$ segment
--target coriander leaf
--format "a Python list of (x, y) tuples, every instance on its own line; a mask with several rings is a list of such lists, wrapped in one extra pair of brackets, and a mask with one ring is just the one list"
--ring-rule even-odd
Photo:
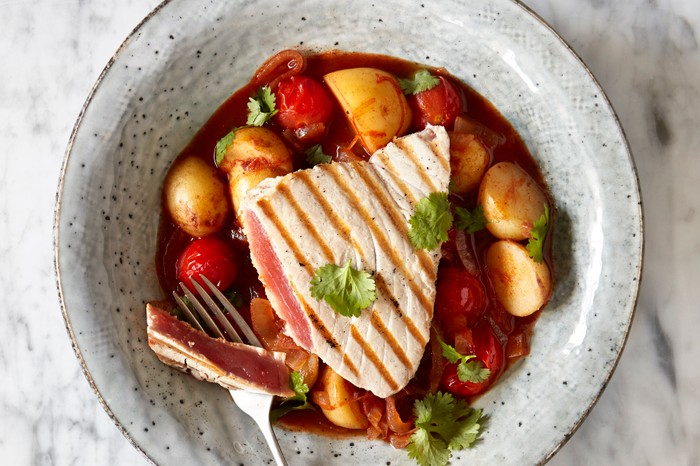
[(324, 163), (329, 163), (332, 161), (332, 157), (324, 153), (320, 144), (316, 144), (305, 151), (306, 160), (309, 165), (314, 166)]
[(488, 222), (484, 216), (483, 207), (479, 203), (471, 213), (467, 208), (457, 207), (455, 209), (455, 224), (456, 228), (466, 231), (468, 234), (472, 234), (485, 228), (485, 227)]
[(310, 284), (310, 289), (312, 297), (319, 299), (323, 298), (335, 311), (346, 317), (359, 316), (362, 310), (370, 306), (377, 298), (375, 281), (369, 272), (354, 269), (350, 265), (352, 260), (348, 260), (347, 264), (343, 267), (332, 264), (325, 265), (316, 270)]
[[(449, 442), (448, 447), (453, 450), (460, 450), (470, 447), (478, 438), (485, 419), (481, 410), (469, 408), (464, 400), (457, 400), (455, 417), (459, 422), (453, 436)], [(461, 411), (463, 415), (456, 414)], [(458, 406), (461, 404), (465, 406)]]
[(399, 79), (399, 84), (404, 94), (411, 95), (415, 95), (421, 92), (431, 89), (439, 84), (440, 80), (434, 76), (427, 70), (423, 69), (415, 73), (414, 77), (411, 79)]
[(442, 347), (443, 355), (450, 363), (456, 363), (460, 361), (463, 357), (460, 353), (456, 351), (454, 347), (445, 343), (442, 339), (438, 337), (438, 341)]
[(215, 163), (217, 167), (219, 167), (225, 156), (226, 151), (233, 142), (235, 138), (235, 129), (227, 134), (221, 139), (217, 142), (215, 149)]
[(419, 429), (412, 434), (410, 443), (406, 447), (409, 457), (415, 459), (420, 466), (439, 466), (446, 465), (451, 457), (451, 453), (444, 441), (437, 437), (432, 436), (428, 430), (423, 429)]
[(481, 429), (481, 422), (484, 418), (480, 410), (475, 410), (469, 407), (465, 401), (460, 399), (456, 400), (450, 393), (438, 392), (434, 394), (429, 394), (414, 403), (414, 412), (416, 429), (411, 436), (407, 450), (409, 457), (413, 458), (422, 466), (443, 466), (447, 464), (454, 450), (459, 450), (471, 446), (478, 437)]
[(451, 363), (458, 363), (457, 370), (458, 379), (462, 382), (466, 382), (479, 383), (488, 380), (491, 374), (490, 370), (486, 368), (481, 360), (477, 359), (475, 355), (463, 355), (457, 351), (454, 347), (445, 343), (439, 336), (437, 337), (443, 352), (443, 356)]
[(290, 400), (295, 400), (306, 401), (306, 395), (309, 391), (308, 385), (304, 383), (303, 375), (297, 371), (293, 371), (290, 375), (291, 388), (295, 392), (295, 396), (290, 398)]
[(421, 400), (417, 400), (414, 404), (415, 426), (421, 428), (426, 429), (446, 437), (451, 437), (454, 427), (452, 422), (441, 422), (444, 421), (451, 421), (454, 413), (455, 402), (453, 396), (449, 393), (444, 393), (439, 391), (433, 395), (429, 394)]
[(258, 89), (255, 98), (251, 97), (247, 105), (249, 112), (248, 111), (247, 125), (261, 126), (273, 117), (278, 111), (276, 108), (276, 99), (269, 86), (265, 86)]
[(294, 370), (290, 375), (290, 387), (295, 393), (295, 395), (286, 399), (277, 407), (272, 409), (270, 413), (270, 417), (272, 421), (275, 421), (287, 413), (295, 410), (308, 409), (314, 409), (313, 405), (308, 402), (307, 397), (307, 393), (310, 391), (308, 385), (304, 383), (302, 374)]
[(453, 217), (450, 211), (450, 205), (446, 192), (433, 192), (428, 196), (421, 199), (416, 207), (414, 214), (409, 220), (410, 228), (408, 235), (412, 245), (417, 249), (433, 249), (443, 242), (448, 240), (448, 230), (452, 227), (453, 221)]
[(543, 247), (549, 223), (549, 209), (546, 203), (544, 205), (544, 212), (539, 219), (534, 222), (533, 227), (530, 232), (531, 237), (528, 241), (526, 248), (531, 258), (536, 262), (543, 262)]
[(467, 355), (459, 364), (457, 368), (457, 375), (460, 381), (465, 382), (480, 383), (486, 381), (491, 376), (491, 371), (484, 366), (483, 362), (472, 355)]

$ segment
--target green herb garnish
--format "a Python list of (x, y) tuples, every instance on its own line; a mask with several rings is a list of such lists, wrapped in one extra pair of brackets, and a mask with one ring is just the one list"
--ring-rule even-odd
[(225, 157), (225, 154), (228, 148), (233, 142), (235, 138), (235, 129), (227, 134), (217, 142), (215, 149), (215, 163), (218, 168)]
[(440, 80), (434, 76), (427, 70), (423, 69), (415, 73), (412, 79), (399, 79), (399, 84), (404, 94), (409, 95), (415, 95), (421, 92), (431, 89), (439, 84)]
[(488, 222), (484, 216), (483, 207), (479, 203), (471, 213), (467, 208), (457, 207), (455, 209), (455, 225), (457, 229), (463, 230), (470, 234), (472, 234), (485, 228)]
[(276, 99), (269, 86), (265, 86), (258, 89), (255, 97), (251, 97), (247, 105), (249, 111), (248, 113), (247, 124), (254, 126), (261, 126), (272, 118), (278, 111), (276, 108)]
[(438, 336), (438, 341), (440, 344), (443, 352), (443, 356), (451, 363), (458, 363), (457, 370), (458, 379), (463, 382), (481, 383), (487, 380), (491, 376), (491, 371), (485, 367), (482, 361), (477, 359), (475, 355), (463, 355), (457, 351), (454, 347), (446, 343)]
[(332, 161), (332, 157), (324, 153), (320, 144), (317, 144), (307, 149), (304, 153), (305, 154), (307, 163), (312, 167), (323, 163), (329, 163)]
[(302, 374), (294, 370), (290, 375), (290, 387), (295, 393), (295, 395), (286, 399), (277, 407), (272, 409), (270, 413), (270, 417), (272, 421), (275, 421), (287, 413), (295, 410), (310, 409), (315, 409), (313, 405), (308, 401), (307, 396), (309, 389), (308, 385), (304, 383)]
[(539, 219), (534, 222), (533, 227), (530, 231), (531, 236), (527, 243), (526, 248), (531, 258), (536, 262), (541, 263), (543, 260), (543, 247), (549, 223), (549, 209), (546, 203), (544, 205), (544, 212)]
[(481, 428), (486, 419), (481, 410), (470, 408), (464, 400), (455, 398), (449, 393), (438, 392), (434, 394), (429, 394), (414, 403), (414, 412), (416, 430), (412, 435), (407, 449), (409, 457), (415, 459), (420, 466), (443, 466), (447, 464), (453, 451), (464, 449), (471, 446), (478, 439)]
[(453, 216), (450, 210), (450, 204), (446, 192), (434, 192), (420, 200), (413, 215), (409, 220), (410, 228), (408, 235), (412, 245), (417, 249), (424, 249), (431, 250), (438, 246), (440, 243), (448, 240), (448, 232), (453, 223)]
[(311, 296), (317, 299), (323, 299), (337, 312), (345, 317), (359, 316), (362, 310), (370, 306), (377, 298), (375, 281), (371, 274), (365, 271), (352, 268), (350, 259), (344, 267), (331, 264), (326, 265), (315, 270), (315, 275), (311, 281), (310, 286)]

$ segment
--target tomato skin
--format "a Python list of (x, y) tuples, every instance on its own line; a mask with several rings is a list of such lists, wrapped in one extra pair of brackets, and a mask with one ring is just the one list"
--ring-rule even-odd
[(226, 242), (214, 237), (205, 237), (193, 240), (184, 250), (177, 261), (176, 266), (178, 280), (184, 283), (191, 291), (195, 291), (190, 281), (193, 277), (198, 283), (202, 284), (199, 274), (207, 277), (219, 290), (224, 291), (233, 283), (238, 274), (237, 258), (235, 252)]
[(333, 116), (334, 110), (334, 103), (330, 93), (323, 84), (310, 76), (300, 75), (295, 75), (281, 82), (276, 92), (276, 104), (279, 111), (276, 116), (277, 121), (286, 129), (294, 130), (306, 127), (315, 127), (322, 125), (327, 128)]
[(472, 327), (482, 315), (487, 305), (485, 288), (476, 276), (465, 269), (456, 267), (440, 267), (436, 288), (435, 313), (442, 325), (443, 330), (453, 336), (454, 332), (465, 327)]
[(453, 83), (444, 77), (438, 76), (440, 83), (431, 89), (410, 96), (408, 100), (413, 112), (412, 125), (417, 130), (421, 130), (425, 128), (427, 124), (444, 126), (449, 130), (451, 130), (457, 117), (462, 113), (462, 98), (460, 93)]
[(488, 379), (482, 382), (472, 382), (459, 380), (457, 373), (457, 364), (448, 364), (445, 369), (442, 376), (441, 383), (444, 389), (454, 394), (462, 396), (472, 396), (480, 394), (486, 391), (495, 381), (499, 377), (504, 365), (504, 353), (503, 348), (490, 326), (487, 322), (483, 322), (473, 329), (472, 336), (471, 354), (475, 355), (491, 373)]

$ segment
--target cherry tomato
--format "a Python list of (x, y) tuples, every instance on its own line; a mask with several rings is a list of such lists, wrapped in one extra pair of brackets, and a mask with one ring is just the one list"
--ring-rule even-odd
[(198, 283), (203, 284), (198, 275), (203, 274), (220, 290), (226, 290), (236, 278), (238, 270), (235, 252), (228, 244), (218, 238), (210, 237), (195, 239), (188, 245), (178, 259), (176, 266), (178, 280), (184, 283), (194, 292), (190, 281), (193, 277)]
[(281, 82), (276, 92), (276, 103), (279, 110), (276, 116), (278, 123), (289, 130), (297, 130), (305, 127), (316, 128), (321, 124), (326, 129), (333, 115), (334, 105), (332, 97), (324, 85), (311, 76), (296, 75)]
[(456, 117), (462, 113), (462, 99), (459, 91), (449, 80), (441, 76), (437, 76), (441, 83), (430, 89), (409, 97), (409, 103), (413, 111), (413, 116), (412, 123), (415, 129), (422, 130), (427, 124), (438, 125), (442, 125), (449, 129), (453, 127)]
[(457, 374), (457, 364), (448, 364), (443, 373), (441, 381), (443, 388), (452, 393), (463, 396), (473, 396), (484, 392), (499, 376), (504, 364), (504, 350), (487, 321), (483, 321), (472, 330), (472, 342), (470, 350), (490, 371), (490, 375), (488, 379), (482, 382), (461, 381)]
[(435, 312), (442, 325), (443, 330), (452, 336), (459, 329), (473, 326), (482, 315), (486, 307), (486, 293), (483, 285), (473, 274), (463, 268), (453, 267), (440, 267), (436, 288)]

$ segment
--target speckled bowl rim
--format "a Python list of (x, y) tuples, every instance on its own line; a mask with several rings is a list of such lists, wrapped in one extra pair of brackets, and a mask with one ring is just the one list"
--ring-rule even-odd
[[(151, 464), (157, 464), (152, 459), (119, 421), (99, 390), (84, 359), (78, 344), (65, 303), (59, 263), (59, 246), (61, 205), (65, 176), (75, 140), (83, 118), (105, 76), (110, 70), (127, 45), (147, 22), (156, 16), (172, 0), (164, 0), (142, 19), (125, 38), (105, 66), (90, 91), (79, 113), (70, 135), (60, 172), (54, 207), (53, 241), (55, 282), (65, 326), (71, 341), (71, 345), (87, 380), (103, 408), (119, 430), (133, 447)], [(519, 0), (506, 0), (521, 8), (525, 13), (530, 15), (552, 34), (589, 76), (593, 84), (598, 90), (612, 114), (616, 127), (620, 132), (634, 177), (634, 185), (639, 201), (639, 260), (636, 272), (636, 279), (630, 287), (634, 299), (624, 329), (619, 350), (612, 360), (611, 368), (604, 379), (600, 389), (574, 425), (565, 434), (562, 440), (550, 451), (543, 456), (540, 465), (548, 462), (566, 443), (576, 432), (586, 419), (606, 389), (618, 365), (627, 342), (636, 310), (644, 263), (644, 212), (638, 172), (627, 137), (618, 115), (604, 90), (587, 65), (566, 40), (538, 14)]]
[(65, 326), (70, 338), (72, 347), (87, 380), (102, 407), (121, 433), (136, 450), (149, 462), (155, 465), (154, 461), (136, 441), (125, 427), (119, 421), (99, 390), (94, 380), (79, 348), (65, 303), (59, 263), (59, 248), (61, 204), (65, 177), (74, 142), (84, 116), (106, 74), (108, 73), (129, 42), (138, 33), (142, 26), (152, 19), (165, 6), (172, 0), (163, 0), (135, 26), (122, 42), (107, 63), (95, 82), (79, 112), (78, 116), (71, 132), (61, 168), (59, 181), (55, 199), (53, 228), (54, 270), (57, 290)]

